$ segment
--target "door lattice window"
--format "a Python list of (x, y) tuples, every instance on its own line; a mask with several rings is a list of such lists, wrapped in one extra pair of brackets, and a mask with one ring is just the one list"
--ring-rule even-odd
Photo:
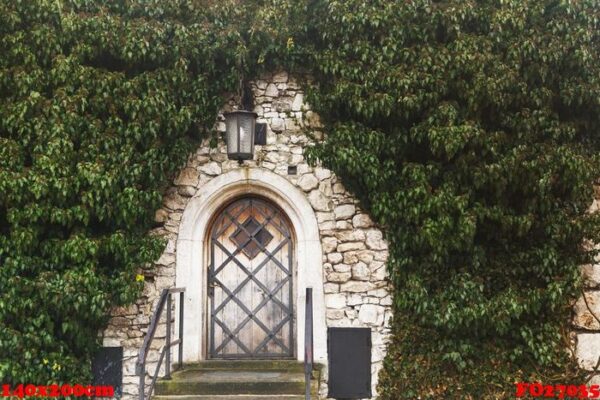
[(247, 198), (236, 201), (223, 210), (216, 220), (210, 238), (209, 295), (211, 299), (211, 316), (209, 353), (212, 358), (265, 358), (293, 356), (293, 276), (292, 269), (293, 242), (289, 225), (278, 209), (266, 201), (256, 198)]
[[(235, 233), (230, 238), (239, 246), (249, 259), (253, 259), (261, 251), (261, 247), (265, 248), (272, 239), (273, 237), (268, 231), (267, 229), (259, 224), (254, 217), (249, 217)], [(252, 233), (254, 240), (249, 240)]]

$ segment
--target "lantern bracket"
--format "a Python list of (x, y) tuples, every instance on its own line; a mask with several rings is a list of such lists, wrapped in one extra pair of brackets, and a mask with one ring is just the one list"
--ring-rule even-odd
[(266, 145), (267, 124), (265, 123), (256, 123), (255, 138), (255, 145)]

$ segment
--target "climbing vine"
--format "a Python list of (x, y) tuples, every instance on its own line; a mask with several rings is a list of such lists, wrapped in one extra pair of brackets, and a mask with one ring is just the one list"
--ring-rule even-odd
[(446, 398), (509, 398), (515, 381), (563, 382), (580, 378), (569, 352), (570, 300), (577, 295), (579, 267), (594, 257), (584, 240), (599, 241), (599, 218), (587, 212), (599, 174), (600, 80), (599, 25), (600, 7), (595, 0), (368, 1), (348, 0), (159, 1), (155, 0), (0, 0), (0, 376), (5, 383), (54, 383), (89, 380), (89, 362), (111, 307), (132, 303), (140, 294), (143, 269), (158, 257), (164, 243), (147, 235), (164, 188), (202, 137), (209, 135), (224, 93), (238, 90), (239, 81), (280, 66), (313, 76), (306, 86), (309, 101), (325, 122), (326, 139), (311, 150), (308, 156), (334, 170), (384, 229), (390, 245), (389, 269), (395, 288), (394, 336), (380, 384), (383, 399)]
[(574, 362), (569, 328), (571, 299), (578, 295), (579, 265), (591, 262), (594, 252), (582, 247), (587, 238), (598, 243), (599, 219), (586, 212), (593, 201), (593, 181), (599, 177), (600, 79), (599, 5), (598, 1), (501, 0), (461, 1), (323, 1), (309, 19), (311, 28), (295, 42), (310, 49), (312, 72), (317, 82), (308, 100), (327, 122), (327, 139), (311, 153), (339, 174), (373, 216), (384, 228), (391, 247), (389, 267), (395, 287), (395, 334), (380, 385), (383, 399), (504, 399), (514, 397), (514, 381), (577, 382), (583, 377)]
[(0, 380), (4, 383), (51, 383), (87, 381), (99, 331), (105, 326), (111, 307), (132, 303), (140, 294), (144, 275), (139, 269), (156, 260), (162, 250), (163, 242), (147, 235), (167, 181), (184, 162), (200, 136), (213, 125), (224, 92), (234, 90), (239, 79), (243, 41), (239, 32), (229, 24), (243, 11), (226, 2), (217, 8), (199, 7), (185, 1), (7, 1), (0, 1)]

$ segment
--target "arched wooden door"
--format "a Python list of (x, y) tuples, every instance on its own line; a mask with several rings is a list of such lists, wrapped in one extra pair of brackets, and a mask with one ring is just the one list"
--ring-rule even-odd
[(210, 233), (210, 262), (208, 275), (209, 317), (209, 357), (214, 358), (293, 358), (293, 311), (293, 259), (294, 249), (291, 228), (287, 220), (275, 206), (266, 200), (252, 197), (237, 200), (222, 210), (215, 220)]

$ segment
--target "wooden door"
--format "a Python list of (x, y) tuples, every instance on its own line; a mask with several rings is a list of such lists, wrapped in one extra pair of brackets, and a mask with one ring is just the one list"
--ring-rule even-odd
[(231, 203), (217, 217), (210, 232), (210, 261), (208, 277), (208, 291), (210, 306), (209, 357), (214, 358), (293, 358), (293, 241), (289, 224), (280, 211), (269, 202), (258, 198), (244, 198)]

